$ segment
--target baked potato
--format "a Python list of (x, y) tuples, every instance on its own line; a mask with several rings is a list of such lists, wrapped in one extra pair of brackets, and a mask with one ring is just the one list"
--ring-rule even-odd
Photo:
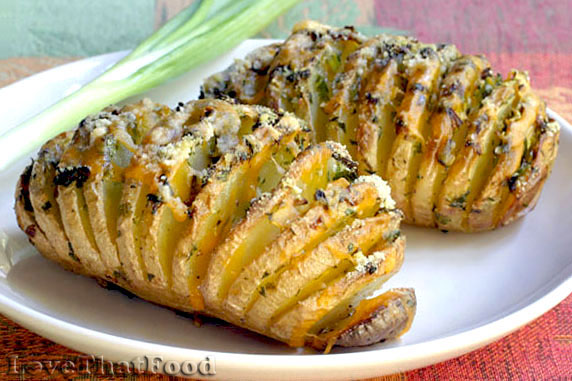
[(358, 176), (357, 166), (343, 146), (334, 142), (312, 143), (311, 129), (294, 115), (258, 106), (237, 105), (221, 100), (201, 100), (179, 105), (174, 109), (146, 100), (119, 108), (114, 106), (84, 120), (76, 129), (53, 138), (42, 147), (36, 160), (24, 171), (17, 186), (15, 208), (19, 225), (42, 254), (69, 270), (117, 285), (144, 299), (174, 309), (216, 317), (295, 346), (310, 346), (327, 351), (334, 345), (359, 346), (397, 337), (408, 330), (415, 312), (415, 295), (412, 289), (394, 289), (373, 297), (383, 282), (398, 271), (402, 263), (405, 240), (400, 234), (401, 212), (396, 209), (387, 184), (376, 175)]
[(350, 27), (334, 28), (311, 21), (305, 21), (297, 24), (285, 42), (259, 48), (224, 71), (205, 79), (200, 98), (231, 98), (243, 103), (256, 103), (292, 112), (307, 121), (311, 127), (314, 142), (332, 140), (343, 144), (358, 162), (360, 174), (377, 174), (388, 181), (398, 208), (404, 212), (405, 222), (415, 225), (467, 232), (489, 230), (507, 224), (525, 214), (535, 206), (543, 185), (551, 170), (558, 149), (559, 125), (546, 115), (544, 102), (531, 90), (528, 75), (524, 72), (512, 70), (505, 79), (492, 71), (487, 60), (483, 56), (463, 55), (452, 45), (424, 44), (411, 37), (382, 35), (367, 39)]

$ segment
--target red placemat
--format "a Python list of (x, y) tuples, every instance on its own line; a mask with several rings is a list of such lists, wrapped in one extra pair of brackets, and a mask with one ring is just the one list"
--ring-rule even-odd
[[(548, 379), (572, 379), (572, 294), (563, 302), (540, 318), (510, 335), (481, 349), (451, 360), (427, 367), (395, 375), (375, 378), (380, 381), (399, 380), (457, 379), (471, 380)], [(63, 363), (67, 360), (80, 364), (76, 358), (82, 354), (43, 338), (19, 326), (8, 319), (0, 315), (0, 379), (12, 380), (27, 379), (59, 379), (63, 376), (60, 370), (49, 376), (45, 362), (51, 362), (52, 366), (60, 367), (57, 362)], [(100, 372), (96, 369), (89, 375), (82, 369), (69, 371), (68, 378), (77, 379), (113, 379), (109, 371)], [(168, 380), (167, 376), (144, 373), (136, 377), (141, 380)], [(120, 366), (114, 367), (115, 376), (125, 377), (128, 373)], [(38, 370), (37, 361), (43, 362), (43, 370)], [(18, 358), (16, 369), (14, 365), (14, 358)], [(26, 371), (22, 366), (31, 367)]]
[[(393, 1), (375, 1), (377, 24), (410, 31), (422, 41), (452, 42), (464, 53), (484, 53), (495, 69), (505, 74), (512, 68), (520, 68), (529, 72), (533, 86), (547, 102), (548, 106), (568, 120), (572, 121), (572, 4), (568, 1), (526, 1), (522, 0), (464, 1), (460, 0), (440, 1), (397, 0)], [(523, 328), (491, 345), (452, 360), (399, 375), (405, 379), (572, 379), (572, 294), (557, 307)]]

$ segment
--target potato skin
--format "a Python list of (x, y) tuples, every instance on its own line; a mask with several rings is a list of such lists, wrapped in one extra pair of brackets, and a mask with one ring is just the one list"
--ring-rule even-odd
[(385, 340), (388, 338), (398, 337), (403, 334), (410, 328), (416, 309), (416, 298), (413, 289), (393, 289), (375, 298), (382, 302), (375, 300), (372, 304), (376, 306), (376, 312), (366, 314), (367, 318), (361, 320), (358, 318), (354, 319), (350, 325), (336, 340), (336, 345), (346, 347), (365, 346)]
[[(40, 150), (37, 160), (33, 162), (27, 182), (28, 189), (27, 196), (33, 211), (33, 218), (53, 249), (45, 253), (48, 258), (55, 252), (54, 259), (65, 268), (77, 273), (86, 274), (86, 269), (81, 264), (72, 247), (64, 230), (60, 212), (55, 195), (55, 185), (53, 181), (57, 163), (60, 159), (65, 146), (69, 144), (73, 134), (72, 132), (65, 132), (45, 143)], [(26, 195), (26, 170), (21, 177), (17, 192), (21, 195)], [(16, 213), (19, 219), (24, 219), (26, 209), (20, 209), (17, 201), (16, 206)], [(21, 225), (23, 221), (18, 221), (21, 228), (26, 232), (26, 226)]]
[(449, 168), (462, 146), (461, 141), (466, 134), (466, 123), (462, 123), (470, 111), (470, 103), (478, 89), (478, 79), (489, 64), (482, 56), (463, 56), (454, 62), (450, 70), (445, 75), (442, 81), (437, 105), (429, 120), (429, 136), (424, 148), (415, 187), (415, 191), (411, 199), (411, 207), (414, 221), (418, 225), (430, 227), (436, 225), (434, 206)]
[(15, 210), (18, 224), (28, 237), (30, 243), (37, 247), (40, 252), (45, 253), (47, 258), (53, 261), (57, 261), (58, 259), (57, 254), (52, 245), (48, 240), (45, 234), (39, 226), (35, 218), (33, 206), (31, 204), (30, 200), (29, 187), (33, 164), (30, 164), (21, 175), (16, 186), (16, 192), (15, 197), (16, 201), (15, 206)]
[[(405, 216), (404, 221), (414, 225), (466, 232), (486, 231), (505, 225), (526, 214), (536, 202), (553, 165), (555, 148), (549, 148), (533, 166), (543, 180), (525, 175), (518, 164), (531, 161), (525, 157), (525, 152), (543, 152), (533, 143), (541, 140), (557, 142), (559, 125), (546, 116), (545, 105), (531, 89), (527, 72), (514, 70), (504, 79), (492, 71), (484, 56), (461, 55), (454, 46), (425, 44), (408, 37), (380, 35), (369, 39), (345, 28), (335, 28), (313, 22), (302, 22), (297, 25), (284, 43), (257, 50), (225, 71), (205, 80), (201, 93), (203, 98), (230, 97), (247, 104), (250, 100), (240, 89), (256, 86), (257, 101), (274, 108), (281, 108), (294, 113), (311, 125), (316, 141), (333, 140), (345, 145), (358, 162), (361, 174), (375, 173), (388, 181), (392, 188), (392, 195)], [(269, 68), (281, 74), (244, 75), (244, 68), (261, 61)], [(524, 150), (520, 135), (527, 136), (528, 150)], [(505, 124), (515, 122), (521, 119), (513, 129), (507, 130)], [(523, 207), (512, 206), (515, 199), (522, 200)], [(243, 81), (230, 85), (230, 79), (238, 77)], [(528, 113), (523, 121), (520, 115), (525, 108)], [(268, 49), (276, 54), (269, 62)]]
[[(399, 270), (403, 262), (403, 253), (405, 245), (404, 237), (395, 237), (391, 234), (384, 234), (389, 241), (381, 244), (382, 248), (378, 250), (372, 250), (372, 253), (362, 265), (356, 267), (329, 283), (326, 287), (300, 302), (293, 308), (286, 313), (282, 314), (271, 329), (275, 336), (289, 338), (290, 346), (299, 346), (310, 341), (312, 346), (323, 348), (333, 340), (338, 338), (342, 331), (352, 326), (347, 320), (347, 316), (351, 316), (362, 303), (367, 303), (371, 294), (384, 282)], [(329, 320), (333, 321), (333, 327), (329, 324), (319, 324), (333, 314), (335, 318)], [(369, 310), (365, 317), (360, 314), (360, 321), (373, 314), (375, 310)], [(340, 329), (339, 321), (343, 323)], [(381, 302), (380, 298), (377, 302)]]
[[(299, 257), (312, 248), (340, 231), (347, 224), (351, 224), (357, 217), (362, 218), (370, 215), (377, 210), (376, 203), (377, 192), (368, 189), (371, 184), (362, 184), (356, 187), (350, 186), (346, 179), (341, 178), (328, 185), (323, 194), (324, 203), (313, 206), (300, 218), (296, 220), (270, 244), (266, 247), (264, 255), (260, 255), (241, 271), (228, 291), (224, 305), (225, 312), (238, 319), (249, 312), (256, 320), (260, 320), (261, 316), (250, 312), (260, 297), (260, 291), (264, 289), (264, 300), (268, 299), (275, 288), (280, 288), (271, 286), (267, 291), (267, 286), (276, 284), (278, 277), (282, 276), (286, 265), (294, 258)], [(351, 216), (345, 213), (348, 208), (355, 208), (356, 214)], [(302, 287), (304, 283), (299, 282), (297, 287)], [(287, 285), (296, 287), (291, 281)], [(300, 276), (296, 277), (301, 280)]]
[[(247, 217), (230, 233), (226, 239), (214, 252), (203, 288), (203, 294), (208, 301), (212, 308), (221, 309), (223, 304), (228, 304), (230, 288), (235, 286), (240, 288), (242, 292), (256, 290), (254, 275), (262, 280), (264, 274), (241, 274), (243, 278), (246, 277), (249, 285), (241, 288), (237, 272), (241, 270), (240, 266), (236, 267), (236, 258), (241, 255), (250, 257), (255, 249), (264, 250), (266, 246), (257, 244), (260, 240), (269, 245), (279, 241), (283, 235), (283, 231), (288, 227), (292, 230), (292, 225), (302, 217), (308, 215), (308, 210), (312, 205), (311, 198), (315, 194), (307, 189), (302, 189), (312, 178), (312, 184), (307, 184), (307, 188), (326, 185), (328, 173), (322, 169), (327, 167), (329, 161), (338, 147), (328, 147), (328, 145), (311, 147), (298, 156), (297, 160), (291, 165), (281, 182), (271, 194), (254, 203), (248, 212)], [(243, 314), (236, 314), (233, 308), (226, 308), (225, 312), (230, 317), (234, 316), (237, 320), (241, 318)], [(225, 277), (234, 277), (237, 279), (231, 285), (226, 281)], [(256, 257), (250, 264), (251, 265), (270, 255)], [(349, 160), (349, 156), (344, 154), (343, 158)], [(281, 249), (280, 254), (284, 255), (285, 251)], [(226, 276), (221, 276), (220, 272), (224, 272)], [(305, 236), (305, 231), (300, 233)], [(235, 267), (231, 267), (234, 261)]]
[[(364, 269), (363, 264), (399, 227), (402, 216), (395, 208), (388, 185), (376, 176), (357, 176), (357, 165), (343, 146), (332, 141), (311, 146), (311, 134), (305, 123), (291, 114), (272, 111), (264, 107), (239, 105), (220, 100), (201, 100), (180, 105), (174, 110), (147, 100), (122, 107), (111, 107), (87, 118), (73, 131), (57, 136), (44, 145), (36, 161), (25, 169), (17, 185), (15, 210), (18, 223), (33, 245), (47, 258), (69, 270), (95, 278), (102, 285), (113, 284), (151, 302), (186, 312), (217, 317), (292, 345), (291, 338), (273, 329), (273, 324), (279, 317), (254, 308), (262, 283), (268, 290), (268, 299), (258, 299), (276, 307), (276, 314), (286, 314), (296, 307), (294, 300), (302, 301), (322, 292), (323, 288), (317, 277), (342, 296), (336, 288), (346, 272), (365, 274), (356, 284), (365, 287), (377, 278), (385, 280), (398, 269), (400, 263), (391, 265), (389, 270)], [(279, 274), (297, 274), (296, 282), (278, 284), (284, 295), (280, 303), (271, 303), (270, 266)], [(386, 324), (373, 325), (373, 339), (389, 339), (402, 331), (402, 321), (382, 319)], [(361, 313), (362, 318), (380, 322), (378, 308)], [(227, 306), (244, 299), (246, 306), (232, 310)], [(393, 253), (402, 259), (404, 247), (402, 243)], [(293, 285), (305, 289), (302, 294), (293, 296)], [(300, 260), (299, 250), (310, 252), (306, 260)], [(244, 274), (258, 278), (244, 284)], [(333, 309), (337, 301), (335, 293), (329, 299)], [(226, 292), (238, 289), (246, 294), (240, 295)], [(365, 328), (351, 321), (357, 331)], [(350, 231), (355, 224), (365, 228)], [(323, 349), (323, 345), (316, 342), (315, 348)], [(370, 297), (366, 292), (359, 299)]]

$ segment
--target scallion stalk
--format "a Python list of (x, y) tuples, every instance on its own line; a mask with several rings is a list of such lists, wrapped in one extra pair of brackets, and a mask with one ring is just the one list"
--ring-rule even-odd
[(181, 12), (139, 45), (128, 55), (97, 78), (27, 121), (0, 136), (0, 170), (4, 170), (18, 159), (27, 154), (52, 137), (71, 128), (88, 115), (99, 111), (109, 105), (141, 93), (185, 72), (192, 68), (225, 52), (260, 31), (275, 18), (300, 0), (201, 0), (199, 5), (192, 5)]

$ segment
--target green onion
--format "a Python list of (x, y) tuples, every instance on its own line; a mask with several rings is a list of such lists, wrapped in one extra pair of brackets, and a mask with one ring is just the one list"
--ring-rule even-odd
[(245, 39), (257, 33), (279, 15), (300, 0), (201, 0), (199, 5), (194, 4), (181, 12), (138, 46), (128, 55), (100, 76), (77, 91), (25, 122), (0, 136), (0, 170), (4, 170), (15, 161), (56, 135), (71, 128), (88, 115), (99, 111), (109, 105), (141, 93), (185, 72), (192, 68), (229, 50)]

